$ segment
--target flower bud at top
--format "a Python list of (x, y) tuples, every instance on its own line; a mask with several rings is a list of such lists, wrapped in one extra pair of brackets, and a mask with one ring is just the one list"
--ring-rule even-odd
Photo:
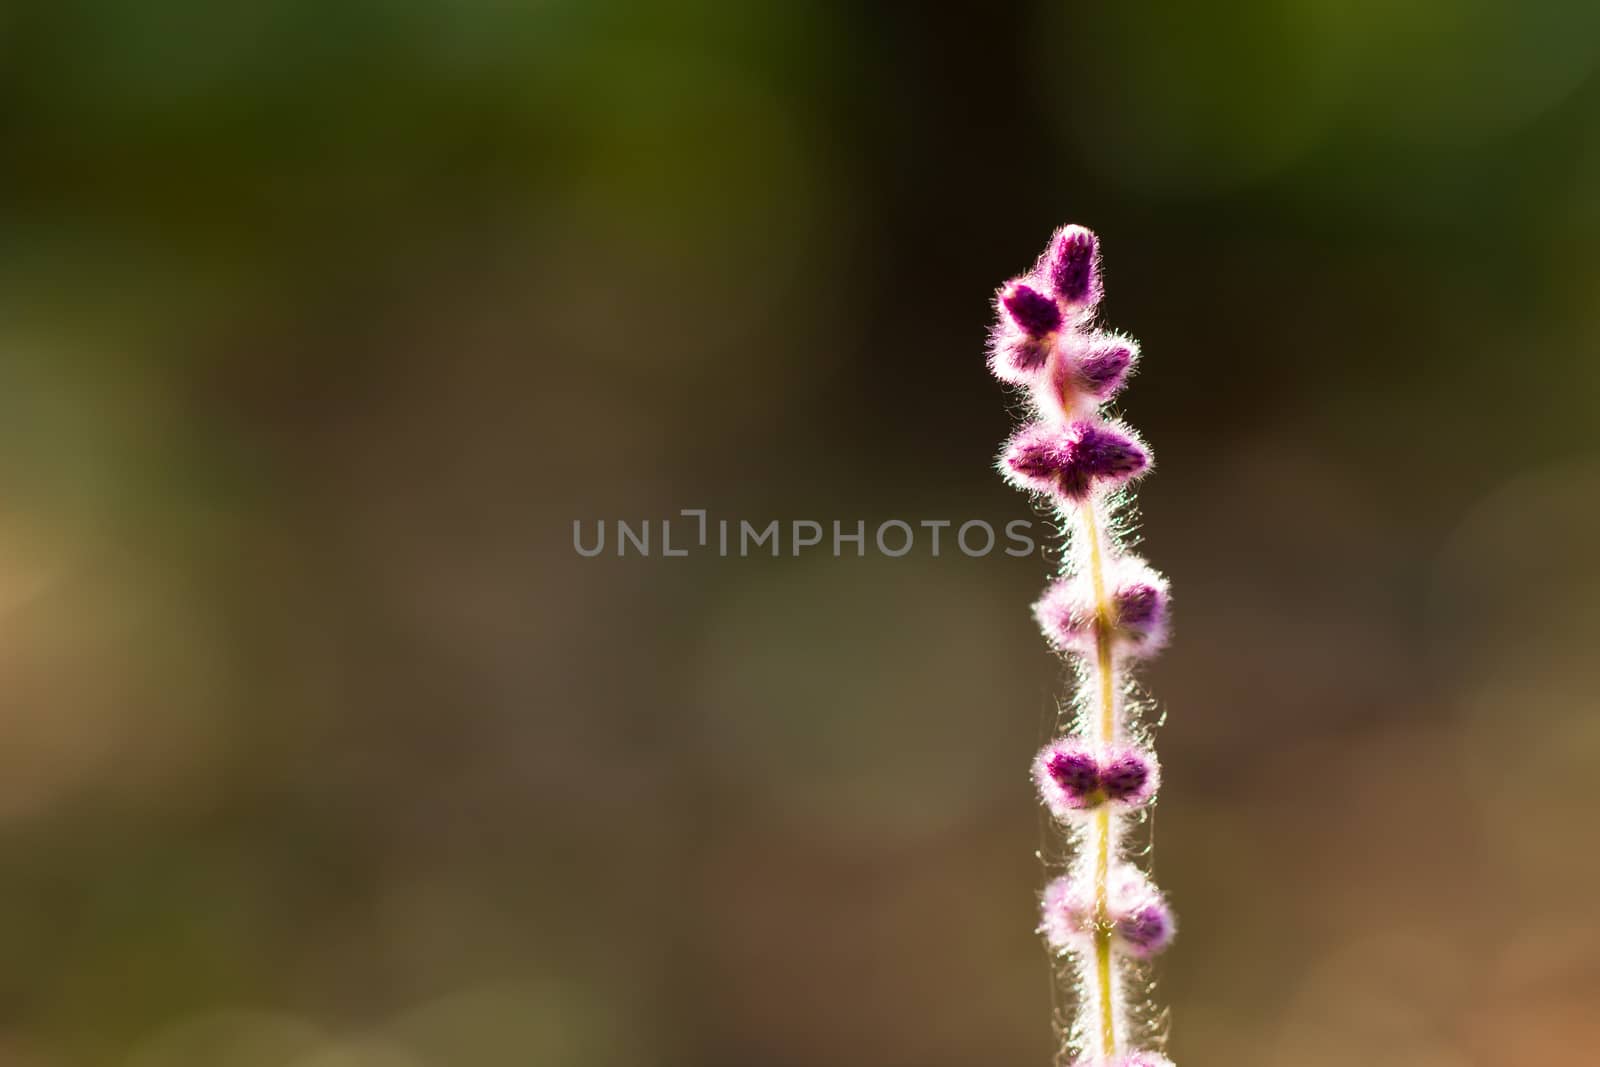
[(1022, 282), (1011, 282), (1002, 292), (999, 302), (1012, 322), (1027, 335), (1034, 338), (1040, 338), (1059, 329), (1062, 321), (1061, 312), (1055, 300)]
[(1086, 499), (1100, 486), (1120, 484), (1146, 471), (1150, 462), (1148, 450), (1129, 431), (1117, 425), (1080, 421), (1059, 428), (1040, 423), (1027, 424), (1009, 440), (999, 465), (1002, 474), (1010, 484), (1025, 490), (1050, 493), (1072, 504)]
[(1046, 254), (1045, 273), (1057, 297), (1074, 307), (1086, 308), (1095, 305), (1101, 297), (1097, 238), (1089, 229), (1075, 225), (1068, 225), (1057, 231)]

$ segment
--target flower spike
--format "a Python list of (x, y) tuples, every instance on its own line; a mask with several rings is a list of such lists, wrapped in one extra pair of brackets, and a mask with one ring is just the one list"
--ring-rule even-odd
[(1167, 579), (1124, 550), (1114, 512), (1127, 495), (1116, 491), (1149, 470), (1151, 452), (1131, 429), (1103, 417), (1101, 407), (1122, 389), (1140, 357), (1135, 341), (1090, 327), (1103, 290), (1098, 238), (1080, 225), (1058, 229), (1029, 274), (1006, 284), (996, 296), (997, 322), (990, 337), (989, 366), (997, 378), (1024, 389), (1035, 417), (1006, 441), (996, 467), (1011, 486), (1052, 499), (1070, 536), (1063, 573), (1034, 605), (1035, 618), (1051, 647), (1075, 661), (1079, 688), (1064, 731), (1035, 756), (1031, 774), (1040, 798), (1065, 831), (1073, 853), (1065, 874), (1050, 882), (1042, 896), (1039, 928), (1052, 952), (1070, 961), (1077, 1016), (1059, 1023), (1063, 1048), (1076, 1058), (1072, 1067), (1173, 1067), (1171, 1061), (1149, 1048), (1161, 1035), (1140, 1031), (1134, 1004), (1143, 997), (1132, 963), (1162, 952), (1173, 939), (1177, 922), (1164, 896), (1136, 864), (1143, 854), (1129, 845), (1128, 825), (1153, 801), (1161, 780), (1160, 766), (1135, 718), (1145, 706), (1129, 699), (1131, 669), (1166, 643), (1170, 601)]

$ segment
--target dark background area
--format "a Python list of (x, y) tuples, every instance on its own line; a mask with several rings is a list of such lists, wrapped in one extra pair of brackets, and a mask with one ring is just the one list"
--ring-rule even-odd
[(989, 468), (1015, 411), (982, 362), (991, 293), (1068, 220), (1102, 234), (1109, 322), (1143, 341), (1144, 365), (1121, 404), (1159, 459), (1140, 494), (1146, 555), (1173, 578), (1177, 634), (1146, 680), (1167, 711), (1154, 867), (1183, 921), (1160, 978), (1180, 1065), (1468, 1067), (1579, 1062), (1600, 1039), (1595, 680), (1600, 380), (1600, 7), (1581, 3), (856, 5), (654, 2), (58, 0), (0, 11), (0, 1063), (10, 1067), (686, 1067), (1046, 1064), (1052, 1053), (1048, 964), (1032, 930), (1044, 829), (1025, 773), (1065, 684), (1027, 616), (1049, 562), (918, 548), (904, 557), (579, 557), (571, 523), (671, 518), (686, 507), (738, 522), (1032, 518)]

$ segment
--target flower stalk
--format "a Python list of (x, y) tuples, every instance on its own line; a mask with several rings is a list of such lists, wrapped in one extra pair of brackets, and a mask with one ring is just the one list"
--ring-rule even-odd
[(1062, 572), (1033, 608), (1047, 642), (1078, 667), (1074, 714), (1034, 761), (1033, 774), (1041, 798), (1075, 847), (1065, 874), (1049, 883), (1042, 896), (1040, 931), (1054, 954), (1069, 961), (1077, 992), (1078, 1016), (1062, 1033), (1063, 1062), (1078, 1067), (1171, 1067), (1170, 1061), (1148, 1047), (1163, 1035), (1136, 1032), (1128, 1002), (1137, 963), (1162, 952), (1173, 938), (1176, 923), (1164, 897), (1125, 852), (1127, 829), (1148, 812), (1159, 784), (1159, 766), (1127, 695), (1131, 667), (1161, 649), (1167, 635), (1167, 580), (1122, 547), (1115, 518), (1130, 483), (1150, 469), (1150, 451), (1129, 428), (1102, 415), (1101, 407), (1119, 392), (1139, 355), (1132, 340), (1093, 328), (1102, 289), (1098, 240), (1082, 226), (1060, 228), (1030, 273), (1003, 286), (996, 298), (998, 322), (991, 339), (989, 365), (997, 377), (1024, 390), (1033, 417), (1009, 439), (997, 465), (1006, 481), (1047, 501), (1065, 521), (1071, 541)]

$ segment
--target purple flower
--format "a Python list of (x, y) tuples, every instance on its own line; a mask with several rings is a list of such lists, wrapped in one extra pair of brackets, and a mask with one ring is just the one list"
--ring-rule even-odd
[[(1161, 894), (1140, 871), (1128, 864), (1118, 863), (1112, 869), (1107, 880), (1106, 921), (1114, 950), (1127, 957), (1147, 959), (1165, 950), (1176, 934), (1175, 917)], [(1097, 927), (1096, 887), (1091, 873), (1083, 868), (1050, 882), (1043, 895), (1039, 930), (1052, 948), (1058, 952), (1087, 950)]]
[(1078, 438), (1077, 459), (1088, 479), (1122, 481), (1142, 473), (1149, 465), (1149, 453), (1131, 432), (1103, 423), (1080, 422), (1069, 428), (1069, 432), (1075, 432)]
[(1042, 363), (1026, 374), (1011, 379), (1030, 387), (1034, 406), (1045, 421), (1060, 423), (1093, 418), (1099, 407), (1118, 392), (1137, 357), (1137, 347), (1130, 342), (1105, 334), (1084, 335), (1074, 332), (1063, 331), (1055, 336), (1057, 359), (1049, 366), (1048, 373), (1038, 373)]
[(1115, 918), (1115, 936), (1120, 939), (1128, 954), (1137, 958), (1148, 958), (1159, 953), (1169, 945), (1175, 933), (1175, 926), (1172, 915), (1164, 900), (1159, 900), (1136, 907)]
[[(1125, 556), (1110, 565), (1107, 581), (1111, 610), (1107, 632), (1120, 653), (1140, 658), (1152, 655), (1166, 640), (1169, 596), (1167, 580), (1135, 556)], [(1092, 580), (1081, 575), (1058, 579), (1034, 606), (1035, 617), (1048, 641), (1059, 651), (1094, 654), (1097, 616)]]
[(1167, 579), (1137, 557), (1128, 554), (1115, 562), (1114, 584), (1115, 630), (1120, 646), (1127, 654), (1138, 657), (1148, 657), (1164, 647), (1168, 634), (1170, 595)]
[(1041, 903), (1041, 920), (1038, 931), (1043, 934), (1050, 947), (1059, 953), (1073, 949), (1084, 949), (1086, 940), (1093, 934), (1093, 888), (1086, 892), (1078, 879), (1068, 875), (1052, 880), (1045, 888)]
[(1163, 615), (1165, 590), (1153, 583), (1134, 582), (1120, 587), (1117, 594), (1118, 606), (1118, 625), (1143, 633), (1147, 632), (1159, 623)]
[(1137, 807), (1149, 802), (1159, 787), (1159, 765), (1153, 754), (1130, 748), (1114, 754), (1099, 768), (1100, 787), (1109, 799), (1129, 807)]
[(1098, 304), (1101, 294), (1097, 237), (1089, 230), (1078, 225), (1068, 225), (1055, 232), (1044, 261), (1044, 272), (1056, 296), (1072, 306), (1086, 308)]
[(1090, 746), (1076, 739), (1061, 739), (1050, 743), (1036, 757), (1033, 769), (1035, 783), (1047, 805), (1057, 818), (1065, 819), (1076, 813), (1093, 808), (1106, 799), (1101, 788), (1100, 764)]
[(1057, 343), (1054, 336), (1034, 337), (1014, 326), (1002, 325), (991, 337), (989, 369), (996, 378), (1017, 385), (1034, 385)]
[(1079, 388), (1102, 402), (1115, 395), (1121, 388), (1138, 355), (1137, 345), (1131, 341), (1108, 335), (1097, 335), (1089, 340), (1082, 351), (1075, 356), (1072, 367)]
[(991, 334), (989, 368), (998, 379), (1015, 384), (1033, 385), (1058, 345), (1057, 331), (1063, 326), (1062, 314), (1056, 300), (1029, 283), (1030, 279), (1009, 282), (997, 296), (999, 320)]
[(1023, 489), (1052, 494), (1071, 504), (1085, 500), (1100, 486), (1120, 484), (1146, 471), (1150, 462), (1148, 451), (1129, 430), (1113, 424), (1080, 420), (1061, 428), (1042, 423), (1027, 424), (1012, 437), (1003, 453), (1000, 468), (1009, 483)]
[(1133, 809), (1148, 803), (1159, 788), (1159, 766), (1153, 754), (1131, 746), (1119, 746), (1100, 757), (1088, 743), (1076, 738), (1063, 738), (1050, 742), (1035, 758), (1032, 776), (1047, 807), (1057, 819), (1066, 822), (1109, 802), (1122, 809)]
[(1012, 322), (1024, 333), (1033, 338), (1040, 338), (1059, 329), (1062, 322), (1060, 309), (1054, 299), (1019, 281), (1010, 283), (1001, 293), (1000, 303)]

